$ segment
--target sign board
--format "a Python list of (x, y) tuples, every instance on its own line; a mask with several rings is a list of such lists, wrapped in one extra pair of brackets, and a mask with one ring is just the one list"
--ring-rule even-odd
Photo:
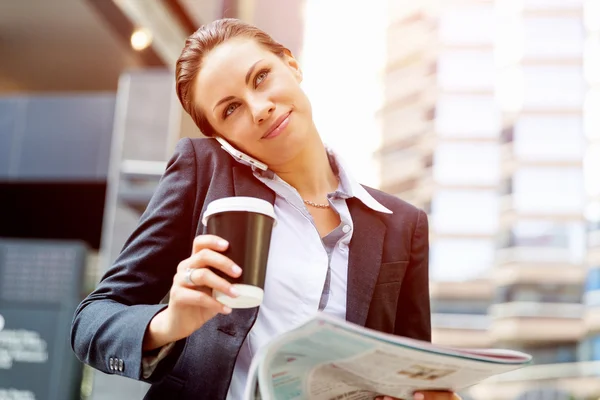
[(63, 400), (78, 399), (81, 382), (82, 365), (72, 352), (69, 341), (70, 327), (74, 311), (81, 298), (87, 249), (83, 242), (0, 239), (0, 400)]

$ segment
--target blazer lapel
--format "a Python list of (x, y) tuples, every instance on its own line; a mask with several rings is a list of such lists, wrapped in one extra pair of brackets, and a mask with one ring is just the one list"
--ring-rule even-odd
[(262, 199), (274, 204), (275, 200), (275, 193), (253, 176), (253, 173), (250, 167), (241, 165), (233, 167), (233, 174), (234, 196), (240, 196), (253, 197)]
[(348, 271), (347, 304), (346, 319), (350, 322), (363, 326), (365, 325), (374, 288), (377, 281), (381, 264), (384, 240), (386, 229), (385, 225), (376, 212), (369, 209), (357, 199), (353, 198), (348, 200), (348, 204), (354, 226), (354, 230), (350, 245)]

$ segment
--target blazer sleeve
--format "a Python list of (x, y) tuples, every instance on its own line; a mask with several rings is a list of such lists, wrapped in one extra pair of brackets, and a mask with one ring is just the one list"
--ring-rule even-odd
[(76, 310), (71, 329), (71, 345), (79, 360), (105, 373), (116, 374), (153, 383), (163, 378), (175, 365), (185, 345), (185, 340), (178, 341), (168, 356), (147, 380), (142, 377), (142, 342), (148, 325), (152, 318), (167, 305), (159, 304), (168, 293), (179, 262), (190, 255), (195, 234), (194, 217), (194, 207), (196, 200), (196, 157), (193, 145), (188, 138), (179, 141), (147, 208), (141, 217), (137, 227), (127, 240), (120, 254), (112, 266), (103, 277), (95, 290), (82, 301)]
[(431, 341), (431, 324), (429, 286), (429, 235), (427, 214), (419, 209), (415, 228), (412, 237), (409, 263), (406, 274), (401, 287), (396, 317), (396, 321), (402, 321), (402, 323), (395, 323), (396, 329), (394, 333), (398, 335), (422, 340)]

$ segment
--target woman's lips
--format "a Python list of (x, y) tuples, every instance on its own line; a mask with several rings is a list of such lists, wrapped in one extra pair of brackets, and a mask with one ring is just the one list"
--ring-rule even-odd
[(271, 139), (276, 137), (280, 135), (287, 127), (289, 123), (291, 111), (285, 114), (284, 114), (277, 119), (267, 133), (263, 137), (263, 139)]

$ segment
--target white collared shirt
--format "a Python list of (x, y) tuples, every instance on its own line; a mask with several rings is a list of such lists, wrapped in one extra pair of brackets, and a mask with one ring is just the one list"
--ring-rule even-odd
[(260, 307), (257, 319), (242, 345), (236, 361), (227, 397), (228, 400), (238, 400), (242, 398), (252, 358), (261, 347), (268, 343), (275, 337), (296, 327), (312, 317), (318, 312), (328, 273), (330, 274), (329, 287), (324, 289), (328, 294), (323, 311), (345, 319), (346, 313), (347, 278), (349, 246), (354, 228), (346, 199), (355, 197), (374, 211), (391, 214), (392, 212), (377, 201), (356, 181), (348, 174), (339, 157), (329, 150), (330, 159), (334, 162), (337, 169), (340, 185), (337, 191), (328, 195), (331, 207), (340, 215), (339, 238), (329, 254), (311, 216), (297, 191), (273, 173), (267, 174), (255, 169), (254, 176), (274, 191), (276, 195), (274, 206), (277, 222), (273, 230), (269, 253), (263, 303)]

